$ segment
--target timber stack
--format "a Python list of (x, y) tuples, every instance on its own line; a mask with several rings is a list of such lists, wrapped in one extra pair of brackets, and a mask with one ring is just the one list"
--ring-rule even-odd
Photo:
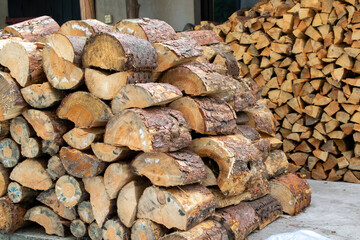
[[(243, 239), (254, 230), (263, 228), (285, 212), (294, 216), (310, 204), (311, 191), (307, 182), (293, 174), (281, 175), (287, 172), (288, 163), (285, 154), (280, 148), (282, 142), (275, 138), (275, 119), (258, 94), (259, 90), (250, 78), (241, 78), (239, 67), (230, 47), (220, 41), (213, 31), (176, 33), (166, 22), (153, 19), (141, 19), (123, 20), (112, 27), (95, 20), (69, 21), (60, 27), (47, 16), (4, 28), (0, 43), (0, 121), (0, 233), (9, 234), (31, 222), (41, 225), (48, 234), (64, 236), (70, 231), (75, 238), (87, 237), (94, 239)], [(207, 59), (212, 55), (219, 54), (217, 64), (211, 64)]]
[(276, 138), (283, 141), (283, 149), (290, 161), (289, 170), (293, 172), (299, 171), (303, 176), (320, 180), (341, 181), (360, 183), (360, 81), (358, 75), (360, 71), (360, 6), (358, 1), (313, 0), (287, 1), (275, 0), (273, 1), (261, 1), (248, 11), (239, 11), (234, 13), (227, 22), (217, 26), (208, 22), (203, 22), (196, 29), (213, 29), (234, 51), (234, 55), (241, 67), (241, 77), (250, 76), (262, 89), (262, 96), (268, 100), (267, 106), (272, 110), (277, 123), (277, 131)]

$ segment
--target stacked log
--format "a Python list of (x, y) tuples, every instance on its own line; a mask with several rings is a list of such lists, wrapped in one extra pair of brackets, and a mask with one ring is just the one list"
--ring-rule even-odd
[[(94, 239), (243, 239), (255, 229), (261, 229), (281, 215), (283, 207), (279, 192), (298, 186), (293, 194), (298, 200), (296, 214), (309, 204), (309, 191), (296, 175), (271, 194), (272, 185), (269, 180), (286, 172), (288, 165), (284, 152), (280, 150), (281, 143), (275, 137), (275, 121), (258, 94), (258, 89), (252, 80), (239, 77), (240, 70), (230, 49), (212, 37), (216, 34), (210, 30), (195, 34), (187, 33), (177, 35), (169, 25), (158, 19), (123, 20), (112, 28), (94, 20), (66, 22), (58, 32), (43, 32), (40, 25), (30, 21), (18, 26), (33, 26), (32, 34), (40, 34), (42, 43), (5, 35), (0, 39), (0, 63), (4, 71), (0, 72), (1, 99), (0, 104), (0, 198), (0, 213), (0, 233), (10, 233), (30, 222), (41, 224), (46, 233), (63, 237), (69, 233), (78, 238), (87, 237)], [(209, 55), (219, 53), (224, 58), (215, 64), (209, 64)]]
[(359, 63), (359, 21), (360, 10), (357, 1), (340, 1), (332, 0), (310, 1), (306, 0), (296, 1), (261, 1), (248, 11), (236, 11), (227, 22), (217, 26), (208, 22), (202, 22), (196, 29), (213, 29), (223, 41), (233, 48), (236, 59), (241, 67), (241, 76), (245, 77), (250, 76), (262, 89), (261, 95), (268, 100), (267, 105), (272, 111), (277, 123), (277, 132), (276, 137), (283, 142), (283, 149), (289, 159), (291, 172), (299, 172), (307, 178), (334, 181), (360, 182), (360, 160), (359, 127), (360, 119), (359, 106), (360, 102), (358, 73)]

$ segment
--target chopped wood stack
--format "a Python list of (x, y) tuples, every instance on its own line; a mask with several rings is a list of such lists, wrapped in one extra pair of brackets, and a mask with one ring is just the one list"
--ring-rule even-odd
[[(213, 31), (176, 34), (168, 24), (158, 20), (140, 19), (120, 21), (113, 29), (95, 20), (71, 21), (64, 24), (58, 32), (46, 34), (40, 25), (33, 25), (31, 39), (23, 35), (24, 40), (6, 35), (0, 42), (0, 86), (1, 91), (0, 112), (0, 198), (0, 213), (0, 233), (11, 233), (29, 221), (42, 225), (47, 233), (65, 237), (69, 229), (76, 238), (88, 236), (92, 239), (243, 239), (255, 229), (261, 229), (279, 217), (288, 199), (282, 200), (281, 190), (295, 198), (296, 214), (310, 203), (308, 186), (296, 176), (284, 181), (274, 179), (285, 187), (273, 187), (269, 180), (286, 172), (288, 164), (285, 154), (280, 150), (281, 142), (275, 138), (275, 123), (271, 114), (257, 94), (258, 90), (252, 80), (239, 77), (239, 68), (229, 48), (218, 42)], [(207, 62), (205, 54), (219, 54), (223, 60), (214, 65)], [(43, 43), (31, 42), (36, 33), (41, 35)], [(274, 196), (270, 195), (271, 188), (275, 189)], [(19, 26), (32, 25), (31, 21)]]
[(309, 178), (333, 181), (344, 181), (360, 183), (360, 81), (358, 76), (360, 64), (360, 6), (358, 1), (314, 0), (286, 1), (277, 0), (271, 1), (264, 1), (257, 3), (250, 11), (239, 11), (234, 13), (227, 22), (217, 26), (204, 21), (197, 29), (213, 29), (234, 51), (234, 56), (241, 67), (240, 76), (250, 76), (262, 89), (262, 96), (268, 100), (267, 106), (273, 111), (277, 124), (277, 131), (276, 138), (283, 141), (283, 149), (290, 161), (290, 168), (292, 172), (298, 171), (303, 175)]

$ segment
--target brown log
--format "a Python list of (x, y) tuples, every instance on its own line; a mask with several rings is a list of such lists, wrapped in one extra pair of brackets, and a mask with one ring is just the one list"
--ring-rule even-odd
[(54, 155), (48, 161), (47, 167), (46, 171), (52, 179), (52, 180), (56, 180), (62, 176), (66, 174), (66, 171), (59, 157), (60, 156)]
[(62, 100), (61, 104), (57, 110), (57, 116), (62, 119), (66, 119), (72, 121), (75, 125), (75, 127), (82, 128), (87, 128), (103, 126), (105, 125), (112, 115), (110, 108), (103, 102), (88, 92), (79, 91), (74, 93), (70, 94)]
[(29, 105), (34, 108), (40, 108), (38, 109), (47, 108), (53, 106), (60, 101), (61, 101), (64, 96), (61, 92), (56, 89), (52, 88), (50, 84), (47, 82), (40, 84), (33, 84), (27, 87), (21, 89), (22, 96)]
[(8, 186), (10, 182), (9, 178), (10, 172), (10, 170), (5, 168), (3, 165), (0, 165), (0, 197), (4, 196), (7, 192)]
[(82, 201), (84, 202), (80, 202), (77, 207), (77, 212), (79, 216), (82, 221), (89, 224), (93, 222), (95, 220), (94, 217), (91, 204), (90, 201)]
[[(238, 125), (237, 128), (237, 134), (238, 134), (243, 136), (251, 141), (256, 141), (260, 140), (261, 137), (262, 139), (262, 136), (252, 127), (247, 125)], [(265, 137), (263, 137), (263, 138), (268, 139)]]
[(70, 231), (73, 236), (77, 238), (85, 237), (85, 236), (87, 233), (87, 227), (85, 223), (81, 220), (80, 219), (76, 219), (72, 221), (70, 225)]
[(95, 240), (102, 240), (102, 230), (98, 225), (96, 222), (94, 222), (90, 224), (88, 228), (88, 234), (90, 238), (90, 239)]
[(60, 177), (57, 181), (55, 185), (55, 190), (58, 200), (66, 207), (71, 208), (75, 207), (78, 203), (86, 199), (88, 196), (85, 191), (82, 181), (80, 181), (71, 176), (65, 175)]
[(130, 236), (130, 230), (122, 224), (118, 218), (114, 218), (106, 221), (103, 227), (102, 231), (103, 239), (106, 240), (119, 239), (123, 240), (127, 240), (131, 239)]
[(27, 209), (24, 205), (20, 204), (14, 204), (9, 198), (5, 197), (1, 198), (0, 199), (0, 229), (0, 233), (3, 234), (11, 234), (17, 230), (17, 229), (22, 228), (25, 224), (24, 216), (27, 210)]
[(20, 115), (23, 108), (27, 105), (22, 96), (19, 88), (17, 84), (14, 79), (10, 76), (10, 74), (4, 72), (0, 72), (0, 85), (2, 86), (0, 92), (0, 121), (2, 121), (14, 118), (19, 115)]
[(83, 67), (96, 67), (107, 70), (123, 71), (132, 70), (140, 71), (145, 70), (151, 70), (157, 67), (157, 56), (155, 50), (148, 41), (129, 35), (116, 32), (111, 33), (99, 33), (91, 36), (88, 40), (84, 48), (84, 53), (82, 59)]
[(167, 23), (161, 20), (155, 19), (144, 18), (140, 19), (124, 19), (120, 21), (114, 25), (113, 30), (122, 33), (132, 35), (136, 37), (144, 39), (152, 43), (158, 43), (178, 39), (174, 29)]
[(51, 189), (42, 192), (37, 196), (36, 200), (49, 207), (57, 214), (63, 218), (69, 220), (75, 220), (76, 218), (76, 212), (74, 208), (69, 208), (64, 206), (62, 202), (59, 201), (56, 194), (55, 189)]
[(16, 166), (17, 165), (19, 161), (21, 156), (19, 146), (10, 138), (5, 138), (1, 140), (0, 141), (0, 160), (3, 166), (7, 168), (11, 168)]
[(121, 161), (125, 160), (129, 160), (137, 153), (131, 150), (126, 147), (117, 147), (107, 144), (100, 142), (96, 142), (98, 143), (93, 143), (91, 144), (91, 148), (97, 158), (105, 162), (114, 162), (119, 160)]
[[(20, 86), (24, 87), (31, 84), (43, 82), (45, 78), (45, 75), (43, 71), (42, 60), (42, 46), (31, 42), (26, 42), (18, 40), (13, 40), (9, 39), (2, 41), (7, 41), (1, 49), (0, 60), (0, 64), (9, 69), (12, 77), (18, 82)], [(16, 59), (16, 61), (13, 60)]]
[(354, 174), (351, 170), (348, 170), (344, 175), (344, 181), (354, 183), (360, 183), (360, 181)]
[(42, 140), (42, 144), (41, 148), (43, 153), (52, 156), (56, 155), (59, 151), (60, 150), (60, 146), (57, 142), (49, 140)]
[(271, 195), (278, 200), (281, 204), (284, 212), (291, 215), (295, 215), (302, 211), (307, 207), (308, 207), (311, 201), (311, 190), (309, 185), (305, 179), (301, 179), (294, 174), (288, 174), (280, 177), (276, 178), (270, 182), (271, 188)]
[(180, 150), (180, 151), (168, 153), (142, 153), (136, 156), (136, 158), (132, 161), (131, 168), (135, 173), (146, 177), (156, 186), (165, 186), (165, 187), (198, 183), (205, 179), (206, 173), (205, 165), (199, 156), (191, 151), (187, 150)]
[(181, 232), (175, 232), (164, 236), (159, 239), (161, 240), (215, 240), (228, 240), (229, 238), (226, 230), (219, 222), (212, 220), (206, 220), (187, 231)]
[(162, 82), (172, 84), (182, 91), (189, 95), (196, 96), (200, 96), (223, 92), (233, 89), (236, 89), (235, 80), (229, 77), (227, 77), (213, 71), (212, 67), (207, 64), (196, 63), (189, 65), (183, 65), (169, 70), (164, 73), (159, 81)]
[(226, 71), (225, 70), (224, 75), (230, 75), (234, 77), (234, 78), (238, 78), (240, 73), (240, 68), (238, 64), (236, 59), (232, 53), (222, 52), (217, 55), (212, 63), (216, 65), (219, 65), (225, 67)]
[(140, 219), (136, 220), (131, 229), (131, 239), (140, 239), (147, 240), (156, 239), (160, 239), (166, 232), (166, 231), (162, 226), (147, 219)]
[(239, 203), (241, 204), (220, 209), (215, 212), (213, 219), (217, 221), (222, 225), (223, 225), (227, 232), (229, 239), (246, 239), (246, 236), (255, 230), (259, 225), (259, 219), (254, 209), (247, 203)]
[(207, 187), (210, 186), (216, 186), (217, 184), (216, 179), (217, 177), (215, 173), (211, 168), (210, 166), (206, 165), (205, 164), (206, 174), (206, 178), (200, 182), (200, 184)]
[(215, 208), (215, 199), (211, 192), (201, 185), (188, 185), (180, 188), (172, 188), (166, 189), (153, 186), (146, 189), (139, 201), (138, 208), (137, 217), (149, 219), (155, 222), (163, 225), (168, 228), (176, 228), (182, 230), (187, 230), (201, 222), (213, 213)]
[(80, 9), (81, 19), (94, 19), (95, 17), (95, 1), (91, 0), (80, 0)]
[(192, 150), (204, 159), (209, 158), (215, 161), (219, 168), (219, 175), (217, 178), (217, 184), (225, 196), (231, 196), (238, 195), (246, 190), (250, 190), (250, 188), (255, 188), (255, 181), (263, 178), (264, 168), (260, 152), (248, 139), (237, 135), (232, 136), (213, 137), (206, 137), (193, 140), (190, 149)]
[(275, 120), (272, 114), (268, 108), (262, 103), (261, 102), (257, 102), (255, 106), (250, 108), (249, 108), (245, 111), (249, 117), (250, 120), (246, 124), (251, 126), (255, 128), (258, 132), (267, 134), (271, 136), (275, 136), (275, 127), (276, 125)]
[(144, 83), (152, 82), (153, 81), (151, 72), (129, 72), (131, 71), (111, 73), (99, 70), (89, 68), (85, 68), (85, 82), (88, 89), (90, 93), (101, 99), (106, 100), (112, 100), (121, 89), (121, 88), (127, 84)]
[(58, 33), (50, 35), (45, 38), (45, 43), (53, 49), (58, 57), (60, 58), (76, 64), (81, 64), (81, 57), (83, 48), (86, 41), (86, 37), (79, 37), (66, 35), (59, 33)]
[(35, 222), (44, 227), (46, 233), (49, 234), (54, 234), (58, 236), (63, 237), (65, 236), (65, 230), (61, 220), (57, 214), (55, 213), (49, 208), (42, 206), (37, 206), (28, 210), (25, 215), (24, 218), (26, 220)]
[(190, 31), (180, 32), (178, 35), (181, 37), (179, 38), (190, 39), (195, 41), (199, 44), (198, 45), (204, 46), (202, 45), (209, 45), (216, 44), (220, 42), (222, 42), (222, 40), (214, 31), (210, 30), (201, 30), (199, 31)]
[(138, 84), (130, 85), (125, 85), (116, 95), (113, 99), (111, 103), (111, 108), (113, 113), (116, 114), (125, 109), (132, 108), (148, 108), (146, 107), (165, 105), (183, 96), (182, 95), (181, 91), (175, 87), (169, 84), (163, 83), (146, 83), (142, 84)]
[(67, 125), (60, 119), (56, 115), (51, 112), (47, 112), (33, 109), (30, 109), (23, 111), (22, 115), (30, 124), (33, 128), (38, 136), (44, 140), (54, 141), (58, 144), (62, 142), (62, 135), (67, 131)]
[(182, 113), (190, 128), (201, 134), (216, 135), (222, 135), (231, 134), (235, 133), (236, 125), (236, 114), (232, 107), (224, 101), (220, 99), (210, 98), (207, 97), (203, 98), (198, 98), (184, 97), (170, 104), (169, 107), (178, 110)]
[(268, 178), (273, 178), (282, 174), (286, 173), (288, 167), (288, 163), (287, 158), (285, 154), (282, 150), (275, 150), (271, 151), (268, 157), (264, 162), (265, 167)]
[(162, 152), (175, 151), (190, 145), (191, 138), (187, 124), (181, 113), (182, 112), (167, 108), (153, 108), (148, 110), (138, 109), (131, 109), (125, 110), (111, 118), (107, 124), (104, 139), (104, 143), (116, 146), (126, 146), (133, 150), (142, 150), (146, 152)]
[(105, 189), (104, 178), (100, 176), (95, 177), (85, 178), (83, 180), (85, 187), (86, 191), (90, 194), (90, 201), (92, 208), (94, 217), (98, 226), (101, 228), (103, 225), (107, 217), (112, 214), (114, 202), (109, 197)]
[(106, 32), (110, 32), (112, 27), (100, 21), (95, 19), (87, 19), (85, 20), (72, 20), (64, 23), (60, 28), (58, 32), (59, 33), (66, 35), (82, 37), (89, 37), (93, 34), (95, 33)]
[(16, 182), (11, 182), (8, 186), (8, 196), (10, 200), (14, 203), (27, 202), (27, 201), (31, 202), (37, 195), (37, 192), (29, 188), (21, 186), (21, 185)]
[(137, 177), (136, 174), (131, 171), (130, 167), (130, 163), (124, 162), (116, 162), (118, 163), (113, 163), (108, 166), (105, 171), (104, 176), (104, 181), (105, 189), (109, 198), (112, 199), (116, 199), (121, 188), (128, 183), (133, 180)]
[(0, 140), (8, 135), (10, 131), (10, 122), (7, 120), (3, 121), (0, 121)]
[(101, 173), (105, 168), (106, 164), (97, 159), (94, 155), (87, 154), (75, 149), (73, 149), (66, 147), (62, 147), (59, 154), (62, 163), (68, 174), (78, 178), (91, 177), (95, 176)]
[(6, 26), (2, 32), (2, 34), (10, 34), (13, 36), (32, 42), (39, 42), (43, 40), (45, 36), (52, 34), (58, 31), (60, 27), (55, 20), (48, 16), (40, 16), (42, 17), (35, 18), (8, 26)]
[(146, 188), (150, 186), (149, 182), (142, 179), (137, 179), (130, 182), (123, 187), (119, 192), (117, 199), (117, 213), (119, 218), (124, 225), (129, 228), (133, 225), (136, 219), (137, 209), (138, 203), (141, 196)]
[(27, 140), (23, 139), (21, 146), (21, 155), (26, 158), (36, 158), (41, 156), (42, 154), (42, 150), (41, 148), (42, 144), (41, 139), (37, 138), (28, 138)]
[(85, 150), (90, 148), (90, 146), (93, 142), (101, 139), (103, 134), (105, 130), (102, 128), (93, 128), (87, 129), (77, 128), (73, 128), (73, 129), (63, 135), (63, 138), (68, 145), (73, 148), (80, 150)]

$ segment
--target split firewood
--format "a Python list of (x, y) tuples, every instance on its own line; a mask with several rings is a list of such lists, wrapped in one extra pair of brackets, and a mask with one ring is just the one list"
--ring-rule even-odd
[(58, 200), (66, 207), (71, 208), (75, 207), (78, 203), (86, 199), (88, 196), (84, 188), (82, 181), (80, 181), (71, 176), (65, 175), (60, 177), (57, 181), (55, 185), (55, 190)]
[(217, 184), (216, 180), (217, 176), (213, 170), (209, 166), (205, 164), (206, 176), (206, 178), (201, 181), (200, 184), (207, 187), (210, 186), (216, 186)]
[(66, 119), (72, 121), (75, 125), (75, 127), (82, 128), (87, 128), (103, 126), (105, 125), (112, 115), (110, 108), (103, 102), (91, 94), (87, 92), (78, 91), (74, 93), (70, 94), (62, 100), (61, 104), (57, 110), (57, 116), (62, 119)]
[(27, 105), (22, 96), (19, 87), (16, 83), (14, 79), (10, 76), (10, 74), (4, 72), (0, 72), (0, 85), (2, 86), (0, 90), (0, 121), (2, 121), (14, 118), (19, 115), (20, 115), (24, 107)]
[(202, 30), (198, 31), (189, 31), (181, 32), (178, 34), (180, 37), (180, 38), (193, 40), (197, 42), (200, 46), (206, 45), (219, 44), (217, 43), (222, 42), (222, 39), (218, 36), (217, 36), (215, 32), (211, 30)]
[(58, 32), (59, 33), (66, 35), (75, 36), (85, 37), (89, 37), (93, 34), (95, 33), (106, 32), (110, 32), (112, 27), (98, 20), (94, 19), (87, 19), (85, 20), (73, 20), (65, 22), (60, 28)]
[(8, 196), (10, 200), (14, 203), (27, 202), (31, 202), (37, 196), (37, 192), (29, 188), (21, 186), (19, 183), (15, 182), (11, 182), (8, 186)]
[(8, 168), (12, 168), (16, 166), (18, 163), (21, 157), (19, 146), (18, 147), (17, 143), (10, 138), (5, 138), (1, 140), (0, 141), (0, 161), (4, 167)]
[(174, 29), (167, 23), (161, 20), (145, 18), (139, 19), (124, 19), (115, 24), (112, 31), (122, 32), (121, 33), (132, 35), (146, 40), (152, 43), (156, 43), (163, 42), (171, 40), (175, 40), (178, 39)]
[(126, 146), (133, 150), (142, 150), (146, 152), (161, 152), (176, 151), (188, 146), (191, 140), (191, 136), (189, 132), (188, 125), (180, 112), (169, 108), (154, 108), (146, 110), (134, 108), (136, 109), (131, 109), (125, 110), (111, 118), (107, 124), (104, 139), (104, 143), (116, 146)]
[(118, 218), (114, 218), (106, 221), (102, 229), (102, 235), (104, 240), (110, 240), (114, 239), (129, 240), (130, 238), (130, 230), (122, 224)]
[(139, 239), (143, 238), (144, 240), (159, 239), (166, 233), (166, 231), (162, 226), (147, 219), (139, 219), (134, 222), (134, 223), (131, 229), (131, 239)]
[(228, 234), (226, 230), (223, 225), (222, 226), (219, 222), (212, 220), (206, 220), (187, 231), (181, 232), (180, 231), (169, 234), (164, 236), (159, 239), (162, 240), (193, 240), (197, 239), (220, 240), (227, 240), (229, 239)]
[(96, 157), (102, 161), (107, 162), (114, 162), (119, 160), (121, 161), (125, 160), (129, 160), (137, 153), (133, 151), (126, 147), (117, 147), (107, 144), (100, 142), (96, 142), (98, 143), (93, 143), (91, 144), (91, 148)]
[(211, 137), (204, 137), (193, 140), (189, 148), (205, 160), (205, 158), (214, 160), (219, 167), (219, 174), (217, 178), (217, 184), (225, 196), (229, 196), (238, 195), (248, 189), (255, 187), (251, 183), (251, 177), (261, 173), (265, 170), (261, 158), (260, 151), (254, 146), (253, 146), (249, 140), (243, 137), (233, 135), (235, 136)]
[(287, 157), (283, 151), (281, 150), (275, 150), (271, 151), (268, 157), (264, 162), (265, 167), (268, 178), (273, 178), (282, 174), (286, 173), (288, 166), (288, 162)]
[(75, 177), (79, 178), (92, 177), (97, 175), (101, 173), (105, 169), (106, 165), (105, 163), (99, 160), (93, 155), (87, 154), (75, 149), (72, 149), (68, 147), (62, 147), (59, 153), (59, 156), (63, 165), (67, 172), (69, 174)]
[(42, 206), (37, 206), (28, 210), (25, 215), (24, 218), (26, 220), (35, 222), (44, 227), (46, 233), (49, 234), (54, 234), (58, 236), (63, 237), (65, 236), (65, 231), (64, 227), (62, 223), (63, 222), (56, 213), (53, 212), (50, 208)]
[(24, 219), (24, 215), (26, 214), (27, 209), (25, 205), (19, 204), (15, 204), (7, 197), (2, 197), (4, 198), (0, 198), (0, 215), (2, 220), (0, 223), (0, 233), (3, 234), (11, 234), (17, 230), (17, 229), (22, 228), (26, 224)]
[(303, 210), (310, 204), (311, 198), (311, 190), (309, 185), (305, 179), (301, 179), (294, 174), (289, 174), (276, 178), (270, 182), (271, 188), (271, 195), (278, 200), (281, 204), (284, 212), (294, 216)]
[(111, 108), (113, 113), (116, 114), (125, 109), (132, 108), (148, 108), (146, 107), (165, 105), (183, 96), (182, 95), (181, 91), (175, 87), (169, 84), (163, 83), (143, 83), (145, 84), (138, 83), (140, 84), (129, 85), (125, 85), (116, 95), (113, 99), (111, 103)]
[(4, 196), (7, 192), (8, 186), (10, 182), (9, 177), (10, 173), (10, 169), (6, 169), (3, 165), (0, 164), (0, 197)]
[(29, 139), (24, 139), (22, 140), (21, 149), (21, 155), (26, 158), (36, 158), (41, 156), (42, 154), (42, 150), (41, 148), (42, 144), (41, 139), (37, 138), (27, 138)]
[(48, 140), (42, 140), (42, 144), (41, 148), (43, 153), (52, 156), (56, 155), (59, 151), (60, 149), (60, 145), (62, 145), (62, 143), (60, 143), (60, 144), (54, 141)]
[[(10, 40), (2, 40), (7, 41), (3, 46), (0, 51), (0, 64), (9, 69), (12, 77), (18, 82), (20, 86), (24, 87), (36, 83), (42, 83), (45, 79), (45, 75), (43, 71), (42, 60), (42, 46), (34, 43), (8, 39)], [(16, 61), (13, 60), (16, 59)]]
[(259, 132), (267, 134), (271, 136), (275, 136), (275, 128), (276, 124), (273, 116), (269, 109), (262, 103), (258, 102), (257, 103), (254, 107), (250, 108), (249, 108), (245, 111), (249, 117), (251, 119), (246, 124), (251, 126), (255, 128)]
[(91, 240), (100, 240), (104, 239), (102, 237), (102, 230), (98, 225), (96, 222), (94, 222), (90, 224), (88, 228), (88, 234)]
[(6, 26), (2, 32), (2, 34), (10, 34), (15, 37), (18, 37), (31, 42), (37, 42), (43, 41), (46, 36), (54, 33), (58, 31), (60, 27), (55, 20), (48, 16), (40, 16), (42, 17), (35, 18), (8, 26)]
[(52, 179), (52, 180), (56, 180), (62, 176), (66, 174), (66, 171), (59, 157), (60, 156), (54, 155), (48, 161), (46, 171)]
[(99, 33), (91, 36), (88, 40), (84, 48), (82, 60), (83, 67), (96, 67), (107, 70), (123, 71), (132, 70), (141, 71), (154, 69), (157, 65), (157, 56), (155, 50), (148, 41), (129, 35), (116, 32), (111, 33)]
[(189, 95), (196, 96), (200, 96), (212, 94), (227, 91), (232, 89), (236, 89), (235, 80), (229, 77), (225, 76), (213, 71), (214, 70), (208, 64), (195, 63), (190, 65), (182, 65), (169, 70), (164, 73), (159, 81), (162, 82), (172, 84), (182, 91)]
[(136, 179), (126, 184), (119, 192), (117, 199), (117, 212), (118, 216), (121, 221), (126, 227), (131, 228), (135, 221), (136, 220), (137, 208), (139, 200), (143, 193), (146, 188), (150, 186), (149, 182), (142, 179)]
[(64, 94), (58, 90), (53, 88), (48, 81), (44, 83), (40, 84), (33, 84), (27, 87), (21, 89), (21, 91), (22, 95), (25, 100), (31, 107), (40, 109), (45, 108), (47, 108), (53, 106), (62, 100), (64, 96)]
[(121, 188), (128, 183), (136, 178), (137, 176), (136, 174), (132, 172), (130, 167), (130, 163), (124, 162), (116, 162), (118, 163), (113, 163), (108, 166), (105, 171), (104, 176), (104, 181), (105, 189), (109, 198), (112, 199), (116, 199)]
[(90, 93), (101, 99), (106, 100), (112, 100), (121, 89), (121, 88), (127, 84), (146, 83), (153, 82), (152, 76), (152, 72), (131, 72), (129, 71), (112, 73), (100, 70), (93, 69), (89, 68), (85, 68), (85, 82), (88, 89)]
[(95, 220), (94, 217), (91, 204), (90, 201), (82, 201), (84, 202), (80, 202), (77, 207), (77, 212), (79, 216), (82, 221), (89, 224), (93, 222)]
[(176, 228), (182, 230), (188, 230), (214, 213), (215, 205), (215, 198), (208, 189), (200, 185), (188, 185), (186, 186), (166, 189), (153, 186), (146, 189), (139, 201), (138, 208), (137, 217), (149, 219), (155, 222), (163, 225), (168, 228)]
[(344, 174), (344, 180), (345, 182), (358, 183), (359, 185), (360, 181), (354, 174), (353, 171), (349, 170)]
[(111, 200), (107, 193), (105, 189), (104, 178), (100, 176), (95, 177), (85, 178), (83, 180), (86, 191), (90, 194), (90, 201), (92, 208), (93, 214), (97, 224), (100, 228), (102, 227), (107, 217), (111, 215), (114, 209), (113, 207), (115, 202)]
[(258, 228), (259, 224), (259, 219), (256, 213), (254, 207), (253, 209), (249, 203), (244, 202), (237, 205), (224, 208), (217, 210), (212, 218), (221, 224), (226, 229), (229, 239), (246, 239), (246, 235), (247, 236), (256, 229)]
[(59, 143), (63, 142), (62, 135), (67, 131), (67, 126), (65, 122), (57, 117), (56, 115), (51, 112), (47, 112), (34, 109), (28, 109), (24, 111), (23, 110), (22, 115), (33, 128), (38, 136), (44, 140), (56, 141), (54, 142)]
[(70, 231), (73, 236), (77, 238), (81, 238), (86, 236), (87, 234), (87, 227), (85, 223), (81, 220), (80, 219), (76, 219), (72, 221), (70, 225)]
[[(240, 134), (246, 138), (253, 142), (259, 141), (261, 138), (265, 140), (269, 139), (265, 137), (260, 135), (261, 134), (252, 127), (248, 125), (237, 125), (237, 134)], [(270, 141), (269, 142), (270, 144)]]
[(36, 200), (49, 207), (57, 214), (63, 218), (71, 221), (76, 219), (76, 212), (74, 208), (70, 208), (66, 207), (65, 206), (62, 202), (60, 202), (55, 191), (53, 188), (46, 191), (41, 192), (37, 197)]
[(8, 135), (10, 131), (10, 122), (7, 120), (3, 121), (0, 121), (0, 140)]
[(240, 68), (234, 55), (231, 53), (222, 52), (217, 55), (216, 56), (211, 64), (223, 66), (225, 69), (225, 71), (223, 73), (223, 75), (229, 75), (234, 77), (235, 78), (239, 78)]
[(224, 101), (220, 99), (204, 97), (198, 98), (184, 97), (170, 104), (169, 107), (178, 110), (182, 113), (190, 128), (201, 134), (216, 135), (222, 135), (231, 134), (235, 133), (236, 125), (236, 114), (232, 107)]
[(63, 138), (65, 141), (69, 146), (79, 150), (85, 150), (90, 148), (90, 146), (93, 142), (101, 139), (103, 134), (105, 130), (102, 128), (91, 128), (87, 129), (77, 128), (73, 128), (73, 129), (63, 135)]

